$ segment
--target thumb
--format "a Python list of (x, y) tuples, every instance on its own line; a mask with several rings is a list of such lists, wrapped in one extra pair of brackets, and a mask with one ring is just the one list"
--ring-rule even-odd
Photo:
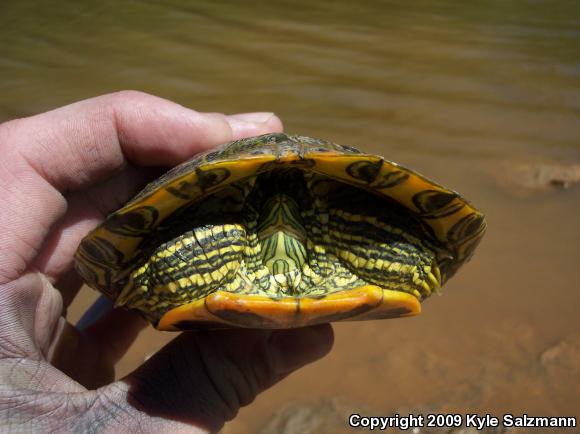
[(276, 331), (243, 329), (191, 332), (183, 333), (126, 378), (111, 386), (115, 397), (109, 394), (108, 398), (132, 408), (131, 413), (139, 413), (140, 425), (147, 417), (158, 429), (160, 420), (168, 421), (166, 428), (176, 429), (194, 426), (212, 432), (218, 431), (226, 421), (231, 420), (241, 407), (251, 403), (257, 395), (297, 369), (322, 357), (330, 351), (333, 341), (333, 332), (329, 324), (304, 328)]

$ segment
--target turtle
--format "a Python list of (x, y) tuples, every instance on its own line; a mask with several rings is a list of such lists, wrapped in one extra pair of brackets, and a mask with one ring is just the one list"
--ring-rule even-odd
[(405, 317), (420, 314), (422, 301), (439, 290), (472, 255), (486, 229), (484, 215), (456, 193), (403, 166), (352, 147), (306, 136), (273, 133), (237, 140), (198, 155), (151, 182), (128, 203), (110, 215), (81, 241), (75, 256), (76, 269), (86, 282), (122, 307), (138, 311), (159, 330), (172, 331), (209, 327), (292, 328), (336, 321)]

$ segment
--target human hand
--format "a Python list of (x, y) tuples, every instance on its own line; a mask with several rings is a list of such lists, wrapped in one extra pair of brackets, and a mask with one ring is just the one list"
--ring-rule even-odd
[(175, 165), (196, 153), (234, 139), (282, 130), (280, 119), (264, 112), (228, 116), (195, 112), (168, 101), (138, 92), (122, 92), (83, 101), (32, 117), (11, 121), (0, 126), (0, 343), (0, 431), (26, 432), (215, 432), (260, 393), (296, 369), (327, 354), (332, 345), (332, 329), (327, 325), (285, 331), (237, 330), (182, 333), (130, 375), (114, 383), (114, 364), (122, 357), (146, 323), (132, 312), (107, 309), (74, 328), (63, 316), (82, 284), (72, 268), (73, 255), (82, 237), (110, 212), (124, 203), (156, 173), (153, 167)]

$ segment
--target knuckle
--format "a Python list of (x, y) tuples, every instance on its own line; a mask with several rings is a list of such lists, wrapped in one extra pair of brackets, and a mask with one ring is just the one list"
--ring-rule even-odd
[(141, 91), (128, 89), (115, 92), (109, 95), (114, 103), (145, 103), (150, 102), (157, 98), (152, 95)]

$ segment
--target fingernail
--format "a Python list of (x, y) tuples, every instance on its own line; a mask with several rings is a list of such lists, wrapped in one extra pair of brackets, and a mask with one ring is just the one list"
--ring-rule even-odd
[(248, 122), (238, 119), (229, 117), (228, 120), (232, 133), (232, 137), (236, 139), (242, 137), (255, 135), (257, 134), (253, 132), (259, 127), (256, 123)]
[(253, 112), (251, 113), (242, 113), (229, 115), (228, 118), (233, 119), (254, 123), (265, 123), (271, 119), (275, 114), (271, 112)]
[(272, 351), (275, 367), (278, 373), (283, 374), (289, 373), (305, 365), (321, 358), (329, 352), (333, 343), (333, 337), (332, 328), (327, 324), (297, 329), (274, 331), (268, 340)]
[(248, 137), (265, 133), (280, 129), (272, 120), (277, 117), (272, 113), (245, 113), (243, 114), (239, 114), (227, 116), (227, 120), (231, 128), (233, 137), (235, 138)]

